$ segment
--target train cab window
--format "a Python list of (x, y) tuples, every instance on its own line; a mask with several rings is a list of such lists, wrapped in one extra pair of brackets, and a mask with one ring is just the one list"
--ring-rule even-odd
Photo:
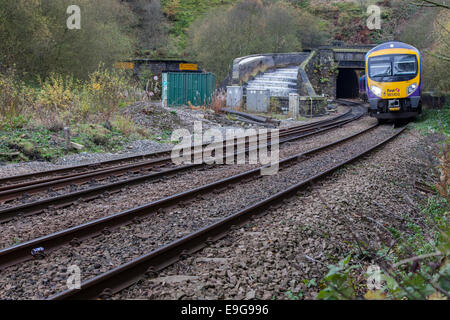
[(391, 55), (385, 55), (369, 58), (368, 65), (369, 77), (376, 81), (385, 82), (405, 81), (413, 79), (418, 74), (418, 64), (416, 56), (411, 54), (393, 54)]
[(386, 57), (375, 57), (377, 58), (372, 58), (370, 59), (369, 68), (369, 73), (371, 77), (377, 77), (390, 76), (392, 75), (391, 68), (391, 62), (390, 60), (385, 58)]
[(416, 60), (415, 56), (411, 55), (402, 55), (400, 56), (394, 56), (394, 75), (412, 75), (416, 74), (417, 70)]

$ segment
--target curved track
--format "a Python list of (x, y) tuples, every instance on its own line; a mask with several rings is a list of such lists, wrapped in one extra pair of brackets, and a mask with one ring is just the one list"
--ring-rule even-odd
[[(357, 159), (367, 154), (401, 134), (407, 128), (405, 127), (396, 131), (383, 140), (373, 145), (366, 147), (365, 150), (311, 177), (251, 205), (191, 234), (148, 253), (134, 260), (84, 282), (80, 290), (67, 290), (51, 297), (52, 300), (67, 299), (82, 299), (107, 298), (140, 280), (145, 275), (155, 277), (159, 271), (222, 238), (231, 230), (260, 215), (266, 214), (272, 208), (281, 205), (283, 200), (296, 194), (300, 189)], [(359, 133), (336, 143), (334, 145), (347, 141), (364, 134), (376, 127), (374, 126)], [(307, 154), (303, 154), (284, 160), (279, 164), (291, 161), (296, 161)], [(307, 153), (313, 153), (331, 147), (327, 145)], [(243, 179), (248, 173), (234, 177), (234, 179)], [(182, 198), (185, 195), (177, 195)], [(139, 214), (135, 211), (134, 215)]]
[[(68, 178), (30, 185), (26, 187), (7, 190), (0, 193), (0, 200), (9, 201), (22, 198), (26, 199), (29, 195), (44, 192), (53, 192), (59, 188), (68, 188), (68, 192), (41, 200), (33, 201), (0, 210), (0, 223), (5, 223), (18, 216), (28, 216), (42, 213), (44, 210), (64, 208), (78, 202), (87, 201), (97, 198), (103, 194), (120, 192), (122, 188), (151, 180), (163, 178), (186, 170), (205, 166), (205, 164), (193, 164), (173, 166), (170, 156), (162, 159), (147, 161), (130, 165), (78, 175)], [(357, 107), (344, 114), (334, 118), (284, 130), (280, 137), (280, 144), (293, 141), (339, 127), (362, 117), (365, 113), (365, 108)], [(82, 190), (76, 190), (78, 185), (91, 184)], [(123, 176), (120, 181), (114, 181)], [(102, 179), (103, 183), (99, 185)]]
[[(7, 191), (14, 190), (28, 190), (25, 188), (34, 185), (42, 185), (60, 180), (74, 178), (80, 176), (89, 176), (94, 177), (106, 171), (111, 172), (123, 170), (132, 170), (141, 166), (157, 167), (167, 162), (170, 158), (171, 149), (163, 152), (152, 153), (122, 158), (105, 161), (83, 165), (73, 166), (27, 174), (0, 178), (0, 202), (2, 195), (8, 195)], [(291, 136), (297, 134), (307, 134), (339, 123), (340, 120), (345, 120), (352, 116), (355, 111), (349, 110), (347, 112), (332, 118), (290, 128), (280, 130), (280, 136)], [(51, 186), (51, 183), (45, 186)], [(344, 100), (343, 104), (347, 103)]]
[[(296, 194), (296, 192), (310, 183), (365, 155), (399, 135), (405, 128), (394, 131), (381, 141), (367, 145), (362, 143), (364, 150), (337, 164), (333, 163), (325, 170), (315, 174), (259, 201), (255, 202), (236, 212), (186, 236), (145, 254), (140, 257), (97, 276), (83, 283), (81, 290), (68, 290), (54, 295), (49, 299), (78, 299), (107, 298), (138, 281), (143, 275), (156, 276), (159, 271), (179, 260), (203, 248), (212, 242), (222, 238), (232, 229), (259, 215), (267, 213), (272, 207), (281, 205), (283, 200)], [(143, 206), (122, 212), (31, 241), (0, 251), (0, 268), (5, 268), (37, 257), (30, 255), (31, 250), (38, 247), (44, 247), (46, 255), (62, 246), (69, 244), (76, 246), (86, 239), (94, 237), (99, 234), (109, 234), (123, 225), (134, 223), (140, 224), (143, 219), (148, 219), (154, 212), (166, 212), (167, 209), (177, 205), (183, 208), (198, 197), (206, 194), (218, 192), (231, 185), (260, 179), (260, 167), (213, 183), (153, 202)], [(376, 125), (362, 131), (330, 144), (284, 159), (280, 161), (280, 168), (295, 166), (300, 161), (344, 145), (352, 144), (354, 140), (364, 138), (373, 130), (380, 127)]]

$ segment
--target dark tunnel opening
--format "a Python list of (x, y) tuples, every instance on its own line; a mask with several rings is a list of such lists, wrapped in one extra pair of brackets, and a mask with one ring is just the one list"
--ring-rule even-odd
[(352, 69), (339, 69), (337, 80), (336, 95), (337, 98), (357, 98), (359, 95), (359, 81), (358, 76), (356, 70)]

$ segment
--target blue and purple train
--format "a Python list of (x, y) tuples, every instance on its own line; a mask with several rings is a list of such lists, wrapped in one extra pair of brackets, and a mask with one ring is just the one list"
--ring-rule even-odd
[(422, 112), (421, 89), (422, 85), (421, 76), (421, 56), (419, 50), (412, 46), (401, 42), (387, 42), (376, 47), (369, 51), (365, 57), (366, 69), (365, 78), (360, 80), (364, 83), (365, 89), (361, 94), (362, 99), (367, 98), (369, 105), (369, 114), (381, 121), (389, 119), (400, 119), (413, 118)]

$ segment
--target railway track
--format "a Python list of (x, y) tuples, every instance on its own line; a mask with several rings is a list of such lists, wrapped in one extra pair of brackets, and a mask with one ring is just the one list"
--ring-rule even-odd
[[(13, 189), (3, 192), (3, 196), (13, 200), (23, 196), (24, 192), (28, 194), (51, 190), (53, 193), (56, 186), (64, 187), (69, 184), (70, 188), (67, 193), (40, 200), (30, 201), (27, 203), (0, 210), (0, 223), (4, 223), (10, 221), (16, 217), (40, 214), (46, 210), (51, 210), (64, 208), (74, 204), (95, 199), (101, 196), (120, 192), (124, 187), (142, 183), (146, 181), (164, 178), (185, 170), (205, 166), (202, 164), (192, 164), (173, 167), (170, 158), (132, 165), (135, 171), (130, 171), (130, 165), (125, 168), (101, 170), (100, 176), (110, 181), (102, 185), (94, 185), (83, 190), (72, 190), (74, 181), (80, 184), (86, 183), (92, 184), (93, 176), (99, 177), (98, 173), (91, 173), (70, 178), (63, 179), (47, 183), (34, 185), (23, 188)], [(281, 144), (295, 140), (332, 129), (358, 119), (364, 114), (362, 109), (358, 109), (351, 114), (347, 113), (343, 115), (336, 122), (336, 118), (330, 119), (331, 122), (320, 121), (320, 124), (308, 124), (308, 128), (302, 127), (303, 133), (298, 133), (297, 131), (293, 134), (280, 139)], [(153, 166), (156, 162), (158, 166), (158, 172), (152, 172), (146, 173), (148, 168), (156, 169)], [(119, 181), (111, 181), (111, 173), (116, 180), (120, 174), (125, 175), (125, 177)], [(98, 180), (93, 183), (98, 183)]]
[[(147, 216), (159, 210), (164, 210), (176, 204), (197, 198), (209, 193), (216, 192), (232, 184), (238, 183), (244, 180), (260, 177), (261, 168), (258, 168), (227, 178), (193, 189), (164, 198), (143, 206), (98, 219), (82, 225), (65, 230), (31, 241), (26, 242), (20, 245), (0, 251), (0, 269), (34, 258), (29, 254), (33, 248), (44, 247), (46, 252), (50, 252), (66, 244), (70, 243), (76, 245), (85, 239), (90, 238), (103, 233), (109, 233), (112, 229), (117, 228), (130, 222), (139, 222), (139, 219)], [(301, 159), (313, 155), (326, 149), (346, 142), (374, 129), (378, 125), (374, 125), (358, 133), (337, 141), (306, 152), (289, 157), (279, 162), (280, 167), (289, 166), (296, 163)]]
[[(240, 224), (256, 214), (279, 202), (310, 182), (317, 179), (358, 158), (390, 140), (402, 132), (402, 128), (382, 141), (347, 160), (294, 185), (287, 189), (279, 192), (211, 225), (150, 253), (86, 282), (80, 291), (66, 291), (51, 298), (57, 299), (64, 298), (83, 298), (106, 297), (110, 294), (117, 292), (133, 283), (145, 273), (154, 273), (182, 257), (202, 248), (208, 243), (224, 236), (231, 226)], [(39, 247), (43, 247), (47, 253), (69, 243), (75, 246), (84, 240), (99, 234), (112, 232), (112, 230), (129, 223), (139, 223), (145, 217), (178, 204), (187, 205), (187, 201), (192, 201), (205, 194), (218, 191), (231, 185), (258, 178), (261, 169), (255, 169), (244, 173), (198, 188), (156, 201), (147, 205), (120, 213), (38, 239), (7, 249), (0, 251), (0, 267), (4, 268), (31, 259), (30, 250)], [(304, 159), (351, 141), (368, 133), (378, 127), (374, 126), (363, 131), (336, 142), (280, 161), (280, 167), (288, 167), (296, 164), (300, 159)]]
[[(106, 299), (137, 282), (144, 276), (156, 277), (158, 272), (170, 265), (189, 256), (216, 241), (226, 236), (229, 231), (257, 217), (268, 213), (271, 208), (276, 208), (282, 205), (283, 200), (294, 195), (304, 187), (355, 160), (367, 154), (396, 137), (404, 131), (406, 126), (383, 140), (367, 148), (363, 151), (309, 178), (299, 182), (290, 187), (270, 196), (210, 225), (139, 257), (129, 262), (93, 278), (83, 283), (80, 290), (67, 290), (50, 297), (49, 300), (76, 299), (92, 299), (97, 298)], [(362, 134), (372, 131), (377, 125), (366, 130)], [(342, 140), (350, 140), (360, 134)], [(330, 147), (325, 146), (320, 149)]]
[[(168, 161), (171, 150), (158, 152), (98, 162), (84, 165), (73, 166), (27, 174), (0, 178), (0, 194), (7, 195), (6, 191), (25, 188), (36, 184), (41, 185), (55, 181), (72, 178), (85, 175), (100, 173), (105, 170), (120, 169), (129, 170), (133, 170), (137, 165), (141, 164), (155, 167)], [(349, 109), (347, 112), (332, 118), (294, 127), (280, 130), (280, 136), (287, 136), (295, 134), (307, 134), (328, 127), (333, 124), (338, 124), (339, 121), (349, 116), (353, 111)], [(344, 100), (342, 104), (352, 106), (356, 104), (350, 104)]]

